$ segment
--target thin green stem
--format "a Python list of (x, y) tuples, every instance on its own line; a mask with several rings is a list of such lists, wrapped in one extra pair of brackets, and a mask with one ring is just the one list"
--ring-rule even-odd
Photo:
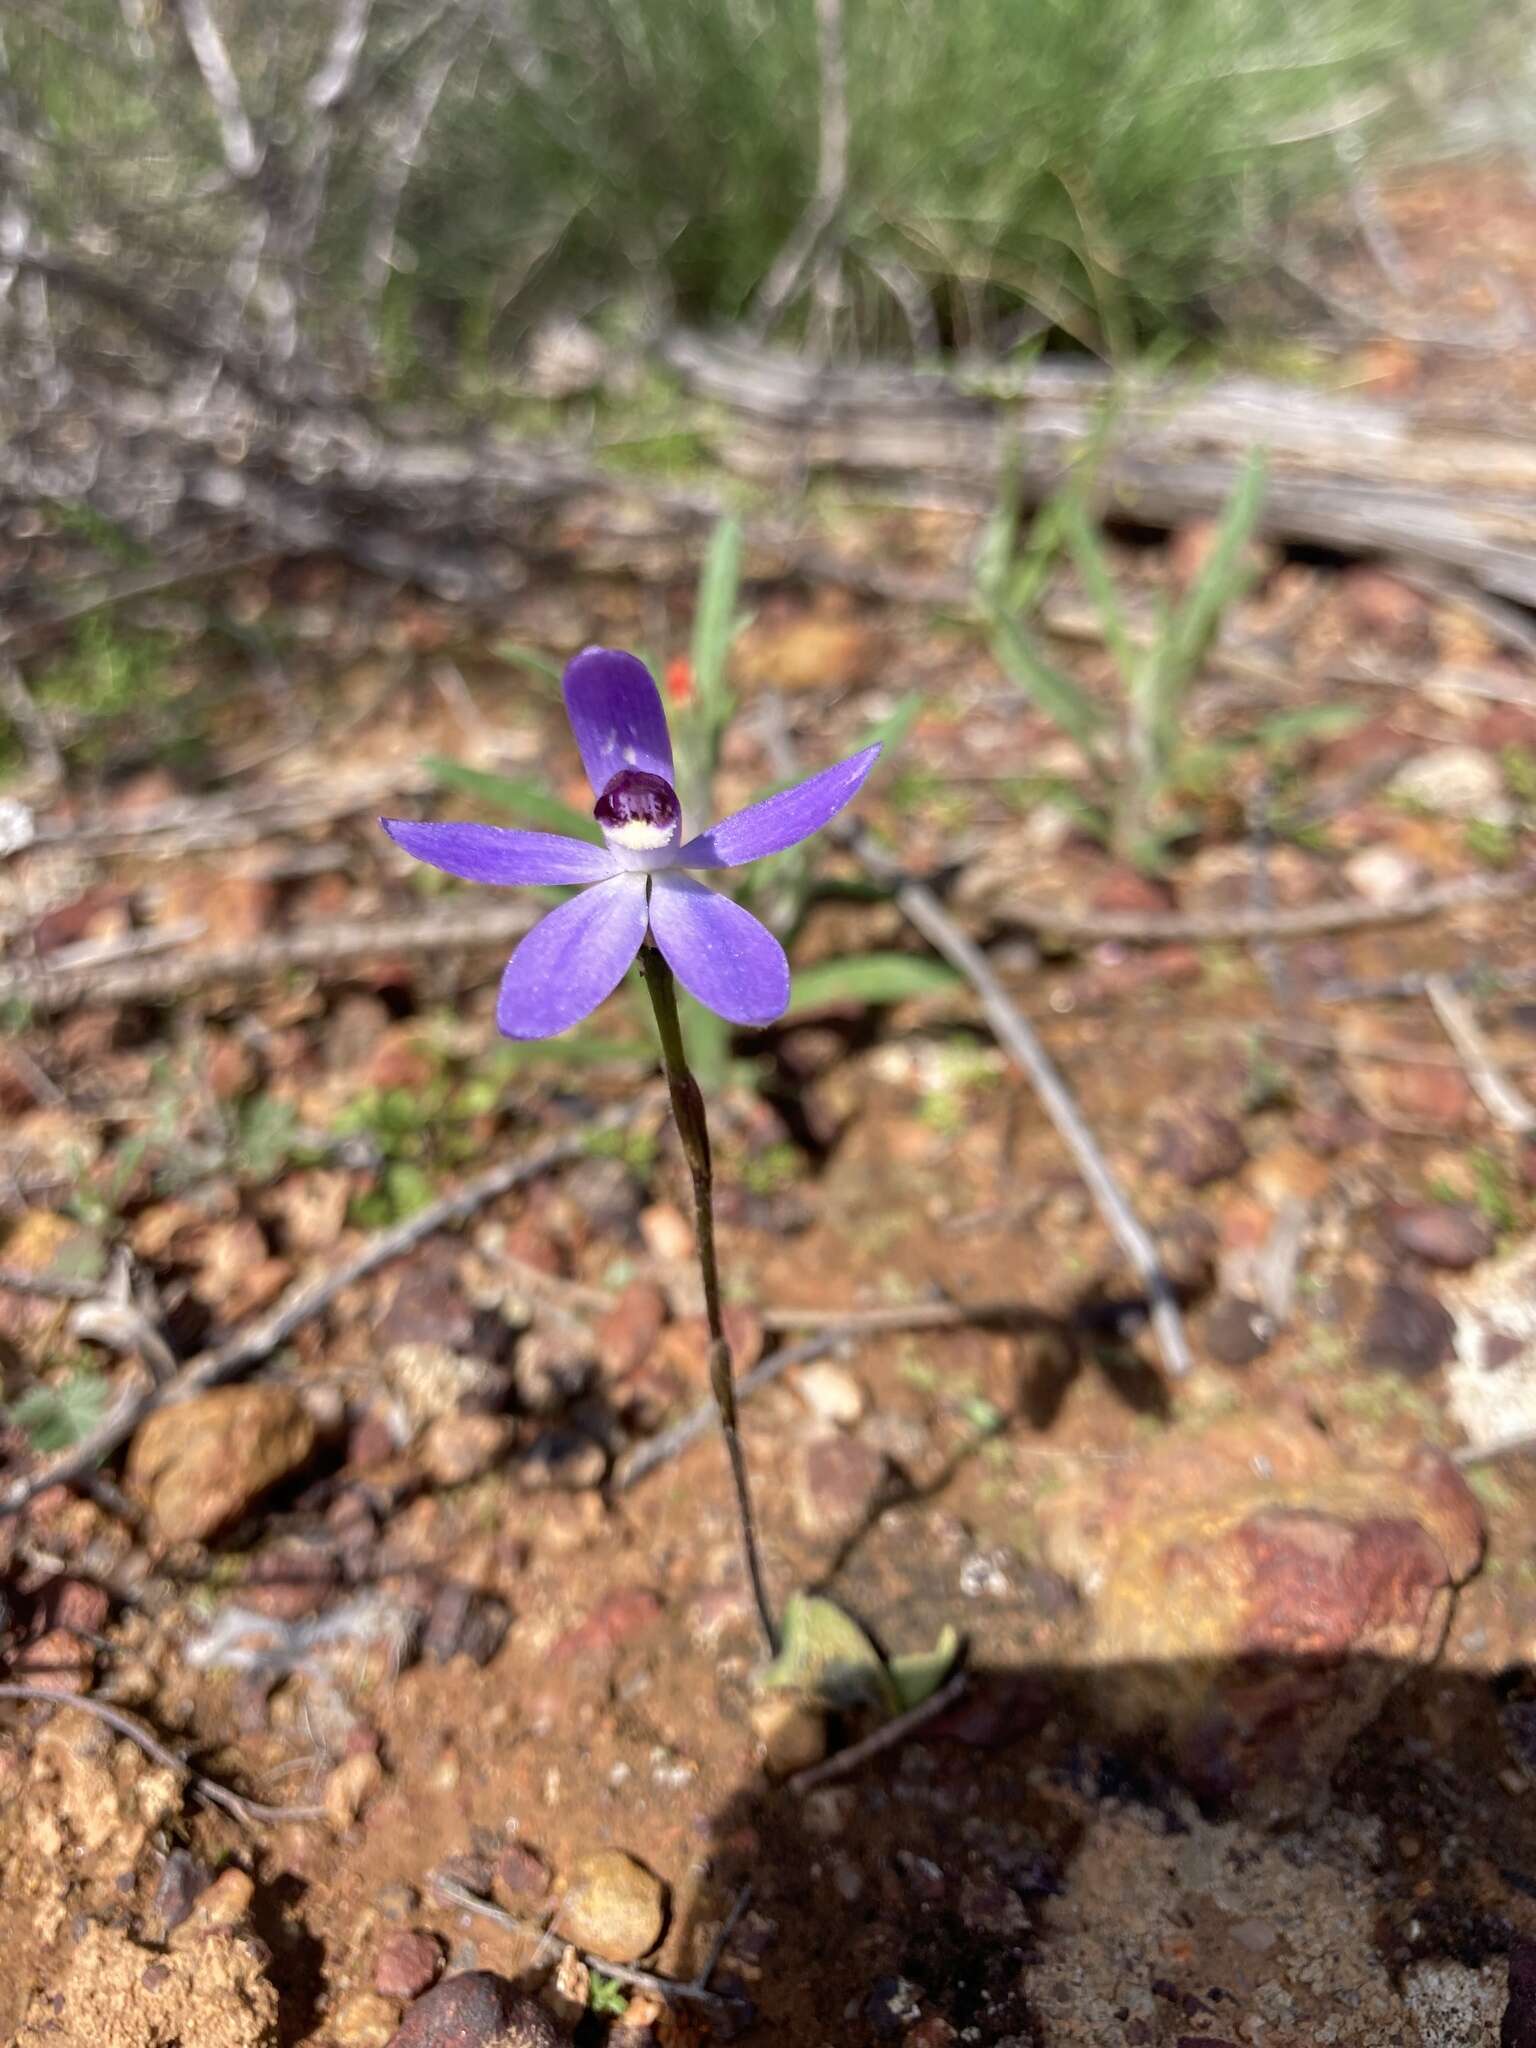
[(738, 1424), (732, 1356), (724, 1328), (714, 1226), (712, 1157), (703, 1095), (688, 1065), (678, 1012), (675, 979), (660, 951), (648, 940), (640, 952), (640, 965), (656, 1018), (673, 1115), (693, 1183), (697, 1243), (709, 1337), (710, 1382), (730, 1463), (745, 1562), (760, 1624), (771, 1657), (778, 1653), (778, 1639), (760, 1557), (752, 1499)]

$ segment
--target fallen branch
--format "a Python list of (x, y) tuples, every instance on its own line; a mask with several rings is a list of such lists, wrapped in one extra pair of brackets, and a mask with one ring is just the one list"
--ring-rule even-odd
[(1280, 910), (1236, 910), (1203, 914), (1073, 912), (1014, 897), (998, 904), (1011, 919), (1066, 940), (1154, 945), (1173, 943), (1216, 943), (1271, 938), (1297, 938), (1411, 922), (1470, 905), (1517, 899), (1536, 890), (1536, 864), (1506, 873), (1458, 877), (1432, 884), (1384, 905), (1358, 901), (1313, 904)]
[(88, 1695), (77, 1695), (39, 1686), (4, 1681), (0, 1686), (0, 1699), (80, 1711), (93, 1717), (136, 1744), (154, 1762), (172, 1771), (202, 1798), (226, 1811), (245, 1826), (325, 1818), (325, 1808), (318, 1806), (272, 1806), (242, 1795), (193, 1768), (183, 1756), (163, 1744), (136, 1720), (119, 1709)]
[(650, 1092), (583, 1128), (549, 1140), (524, 1155), (497, 1164), (400, 1223), (370, 1235), (351, 1256), (286, 1290), (273, 1307), (222, 1342), (201, 1352), (161, 1384), (133, 1382), (86, 1437), (0, 1491), (0, 1515), (16, 1513), (45, 1488), (70, 1483), (116, 1451), (153, 1410), (186, 1399), (237, 1376), (271, 1354), (307, 1322), (325, 1310), (342, 1291), (436, 1233), (459, 1227), (481, 1208), (520, 1185), (587, 1153), (593, 1134), (625, 1127), (655, 1100)]
[(266, 936), (239, 946), (183, 950), (169, 955), (64, 971), (41, 966), (18, 966), (0, 972), (0, 1002), (20, 1000), (39, 1013), (140, 1002), (164, 1002), (215, 984), (260, 981), (292, 971), (334, 975), (364, 960), (382, 961), (398, 955), (420, 956), (506, 946), (518, 939), (538, 917), (541, 907), (518, 898), (478, 905), (436, 907), (411, 916), (388, 919), (346, 919), (317, 923), (294, 932)]
[(1269, 537), (1324, 543), (1351, 553), (1411, 554), (1417, 563), (1462, 573), (1482, 590), (1526, 604), (1536, 601), (1536, 455), (1528, 444), (1480, 425), (1440, 425), (1388, 400), (1310, 390), (1252, 376), (1136, 378), (1056, 356), (1014, 366), (963, 367), (946, 374), (869, 365), (828, 367), (742, 340), (677, 331), (665, 338), (664, 358), (692, 393), (727, 409), (721, 452), (734, 469), (764, 479), (836, 474), (897, 497), (918, 486), (931, 498), (990, 512), (1004, 474), (1011, 474), (1026, 502), (1048, 497), (1086, 450), (1097, 449), (1096, 473), (1106, 512), (1163, 527), (1221, 515), (1252, 447), (1265, 446), (1273, 459), (1260, 525)]

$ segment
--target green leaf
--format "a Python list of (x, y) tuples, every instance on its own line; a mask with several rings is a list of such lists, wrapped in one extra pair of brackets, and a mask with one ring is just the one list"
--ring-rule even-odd
[(85, 1438), (105, 1414), (109, 1396), (108, 1381), (100, 1374), (87, 1368), (78, 1368), (57, 1384), (36, 1386), (11, 1405), (8, 1419), (25, 1433), (36, 1451), (50, 1453), (65, 1450)]
[(914, 997), (947, 991), (961, 984), (961, 977), (941, 962), (924, 956), (895, 953), (873, 953), (820, 963), (795, 976), (788, 1015), (800, 1016), (826, 1008), (851, 1004), (870, 1006), (889, 1004)]
[(468, 767), (433, 755), (423, 764), (441, 786), (460, 789), (538, 829), (556, 831), (600, 844), (602, 832), (594, 818), (554, 797), (539, 785)]
[(1252, 575), (1242, 556), (1257, 522), (1267, 482), (1267, 465), (1261, 452), (1252, 453), (1221, 518), (1213, 547), (1192, 587), (1180, 603), (1145, 668), (1144, 716), (1163, 761), (1171, 755), (1182, 701), (1227, 610), (1239, 599)]
[(500, 644), (493, 650), (498, 659), (528, 670), (540, 679), (550, 681), (558, 688), (563, 677), (560, 666), (539, 650), (518, 643), (506, 642)]
[(960, 1638), (954, 1626), (946, 1623), (933, 1650), (898, 1655), (890, 1660), (888, 1670), (902, 1712), (916, 1707), (938, 1690), (948, 1677), (959, 1654)]
[(1143, 657), (1131, 641), (1107, 553), (1094, 519), (1080, 491), (1064, 493), (1062, 508), (1067, 542), (1089, 598), (1096, 611), (1104, 638), (1127, 692), (1134, 690)]
[(883, 1658), (859, 1624), (836, 1604), (818, 1596), (796, 1593), (787, 1602), (783, 1618), (781, 1652), (759, 1677), (760, 1687), (795, 1691), (832, 1709), (872, 1706), (891, 1714), (899, 1710), (899, 1695)]
[(628, 1993), (621, 1983), (597, 1968), (590, 1968), (588, 1982), (588, 2009), (593, 2013), (622, 2018), (628, 2009)]
[(1048, 662), (1038, 653), (1029, 634), (1013, 617), (995, 608), (987, 613), (993, 651), (1004, 672), (1034, 701), (1037, 707), (1089, 752), (1101, 728), (1100, 716), (1091, 701), (1071, 678)]
[(701, 712), (710, 726), (718, 732), (728, 720), (733, 706), (726, 676), (727, 659), (739, 627), (737, 613), (743, 536), (739, 521), (727, 516), (716, 524), (701, 572), (696, 598), (691, 654), (693, 684)]

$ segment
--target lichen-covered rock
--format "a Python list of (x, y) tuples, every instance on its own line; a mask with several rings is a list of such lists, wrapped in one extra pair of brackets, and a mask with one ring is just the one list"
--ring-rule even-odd
[(1039, 1505), (1047, 1561), (1093, 1595), (1094, 1662), (1116, 1667), (1115, 1711), (1127, 1728), (1164, 1731), (1183, 1775), (1203, 1796), (1240, 1798), (1277, 1813), (1293, 1810), (1323, 1788), (1349, 1740), (1375, 1718), (1395, 1680), (1407, 1669), (1433, 1661), (1442, 1646), (1455, 1589), (1477, 1569), (1483, 1532), (1476, 1502), (1449, 1460), (1428, 1450), (1397, 1466), (1347, 1464), (1324, 1434), (1298, 1419), (1232, 1421), (1169, 1440), (1132, 1470), (1093, 1474)]
[(135, 1434), (127, 1465), (130, 1486), (146, 1503), (160, 1532), (169, 1541), (205, 1541), (231, 1526), (271, 1488), (304, 1467), (314, 1449), (316, 1431), (312, 1419), (293, 1389), (278, 1385), (254, 1384), (216, 1389), (155, 1411)]

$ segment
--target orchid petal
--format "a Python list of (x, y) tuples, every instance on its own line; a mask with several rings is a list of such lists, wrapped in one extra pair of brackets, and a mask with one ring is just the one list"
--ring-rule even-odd
[(673, 781), (672, 751), (663, 706), (657, 687), (645, 665), (631, 654), (618, 650), (589, 646), (565, 667), (563, 687), (569, 721), (594, 793), (600, 795), (621, 769), (634, 768)]
[(599, 883), (549, 913), (522, 938), (505, 969), (498, 1000), (497, 1021), (501, 1034), (514, 1039), (534, 1039), (556, 1036), (588, 1015), (617, 986), (636, 954), (647, 930), (646, 876), (627, 872)]
[(697, 868), (730, 867), (774, 854), (801, 841), (826, 825), (858, 791), (882, 749), (876, 744), (806, 780), (725, 818), (681, 847), (676, 856), (677, 866)]
[(442, 871), (472, 882), (503, 885), (585, 884), (606, 879), (616, 874), (619, 865), (607, 847), (560, 835), (461, 822), (438, 823), (380, 819), (389, 836), (411, 856)]
[(681, 984), (700, 1002), (735, 1024), (761, 1026), (774, 1022), (787, 1008), (790, 990), (789, 968), (783, 949), (769, 931), (743, 907), (681, 872), (664, 870), (653, 875), (649, 922), (656, 942)]

